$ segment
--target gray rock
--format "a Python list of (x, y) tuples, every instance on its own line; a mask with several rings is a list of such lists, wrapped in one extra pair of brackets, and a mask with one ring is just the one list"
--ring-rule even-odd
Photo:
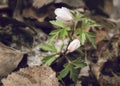
[(10, 75), (5, 79), (2, 80), (3, 85), (6, 86), (59, 86), (58, 79), (56, 78), (56, 74), (50, 67), (46, 66), (40, 66), (36, 67), (32, 67), (24, 68), (17, 72), (15, 72)]
[(85, 5), (83, 1), (84, 0), (57, 0), (54, 2), (58, 3), (62, 2), (70, 6), (75, 7), (84, 7)]
[(6, 46), (1, 43), (0, 44), (0, 77), (6, 76), (7, 75), (11, 72), (16, 68), (23, 57), (23, 53), (20, 52), (16, 50), (10, 48)]
[(113, 9), (111, 14), (111, 18), (116, 19), (116, 20), (120, 19), (120, 0), (113, 0)]
[(45, 5), (47, 5), (53, 2), (55, 0), (33, 0), (33, 6), (37, 8), (40, 8), (44, 6)]

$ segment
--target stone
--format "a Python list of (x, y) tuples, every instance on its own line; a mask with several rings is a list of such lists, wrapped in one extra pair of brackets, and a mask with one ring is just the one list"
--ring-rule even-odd
[(11, 74), (6, 78), (2, 79), (2, 82), (4, 86), (59, 86), (58, 79), (56, 78), (56, 74), (50, 67), (46, 66), (36, 66), (32, 67), (29, 67), (21, 69), (19, 70), (21, 71), (15, 72), (14, 72)]
[(37, 8), (40, 8), (53, 2), (55, 0), (33, 0), (33, 6)]
[(6, 46), (1, 43), (0, 44), (0, 77), (2, 77), (7, 75), (13, 71), (18, 65), (22, 59), (23, 57), (23, 53), (22, 53), (19, 51)]
[(59, 3), (61, 2), (73, 7), (84, 7), (85, 5), (83, 1), (84, 0), (57, 0), (54, 2)]
[(120, 19), (120, 7), (119, 3), (120, 5), (120, 0), (113, 0), (113, 7), (112, 11), (110, 15), (110, 17), (116, 20)]

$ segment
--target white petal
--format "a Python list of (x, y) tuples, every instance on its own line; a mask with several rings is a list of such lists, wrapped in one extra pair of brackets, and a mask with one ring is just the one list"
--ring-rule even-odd
[(65, 19), (61, 17), (59, 17), (57, 16), (56, 19), (62, 21)]
[(72, 15), (68, 9), (64, 7), (60, 8), (57, 8), (55, 11), (56, 16), (57, 14), (57, 18), (62, 19), (64, 21), (68, 21), (73, 19)]
[(64, 15), (70, 20), (74, 19), (73, 18), (72, 15), (69, 10), (70, 9), (68, 9), (64, 7), (61, 8), (64, 10)]
[(59, 14), (60, 16), (62, 12), (61, 8), (57, 8), (55, 11), (55, 13), (58, 17)]

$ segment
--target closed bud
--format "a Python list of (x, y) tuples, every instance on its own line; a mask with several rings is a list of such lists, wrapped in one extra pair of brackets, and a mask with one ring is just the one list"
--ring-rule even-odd
[(80, 46), (80, 41), (78, 39), (74, 39), (69, 45), (67, 49), (69, 51), (67, 52), (72, 52), (79, 48)]

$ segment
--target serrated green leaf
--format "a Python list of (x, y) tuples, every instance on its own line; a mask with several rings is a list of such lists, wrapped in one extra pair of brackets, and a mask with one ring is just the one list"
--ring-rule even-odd
[(68, 35), (68, 31), (71, 29), (68, 27), (61, 29), (60, 36), (62, 39), (63, 41)]
[(86, 35), (88, 39), (91, 43), (94, 48), (96, 48), (95, 39), (95, 34), (94, 34), (90, 32), (86, 32)]
[(58, 30), (54, 30), (49, 34), (52, 35), (56, 35), (57, 34), (58, 35), (60, 33), (61, 29), (56, 29)]
[(44, 64), (45, 64), (49, 66), (50, 66), (55, 59), (55, 54), (53, 55), (49, 55), (47, 56), (42, 60)]
[(63, 41), (68, 34), (67, 31), (66, 31), (63, 29), (60, 34), (60, 36), (62, 39)]
[(83, 46), (86, 40), (86, 37), (85, 32), (81, 32), (80, 37), (80, 41)]
[(76, 82), (77, 80), (78, 75), (79, 73), (77, 69), (73, 68), (71, 68), (70, 73), (70, 77), (72, 80), (72, 81)]
[(79, 28), (78, 27), (75, 31), (75, 34), (79, 35), (81, 33), (81, 29)]
[(50, 21), (50, 23), (56, 26), (64, 28), (62, 27), (65, 27), (64, 23), (62, 21), (54, 20), (52, 21)]
[(71, 30), (70, 27), (65, 27), (65, 28), (66, 31), (70, 31)]
[(82, 26), (83, 28), (96, 27), (100, 26), (100, 25), (96, 23), (96, 22), (89, 18), (82, 18)]
[(55, 44), (48, 45), (50, 44), (44, 44), (40, 45), (40, 48), (46, 51), (57, 52), (57, 50), (54, 45)]
[(50, 34), (50, 37), (48, 41), (50, 42), (48, 43), (52, 43), (57, 37), (61, 37), (63, 41), (67, 35), (68, 37), (68, 32), (70, 29), (70, 27), (64, 27), (64, 28), (52, 31)]
[(84, 15), (77, 11), (75, 13), (74, 11), (75, 17), (76, 22), (77, 21), (81, 21), (81, 19)]
[(64, 65), (64, 68), (60, 73), (58, 77), (59, 81), (60, 80), (66, 76), (67, 76), (70, 71), (70, 70), (72, 66), (70, 63), (68, 63)]
[(77, 58), (79, 59), (74, 60), (72, 63), (74, 66), (82, 68), (86, 66), (86, 64), (82, 61), (80, 60), (82, 59)]
[(49, 44), (53, 43), (58, 36), (59, 36), (60, 30), (56, 30), (52, 31), (49, 35), (50, 35), (48, 42)]
[(75, 32), (75, 34), (80, 35), (80, 42), (83, 46), (86, 40), (86, 34), (84, 33), (87, 33), (83, 30), (79, 28), (77, 28)]
[(53, 35), (49, 37), (48, 43), (50, 44), (54, 43), (55, 39), (59, 36), (55, 35)]

